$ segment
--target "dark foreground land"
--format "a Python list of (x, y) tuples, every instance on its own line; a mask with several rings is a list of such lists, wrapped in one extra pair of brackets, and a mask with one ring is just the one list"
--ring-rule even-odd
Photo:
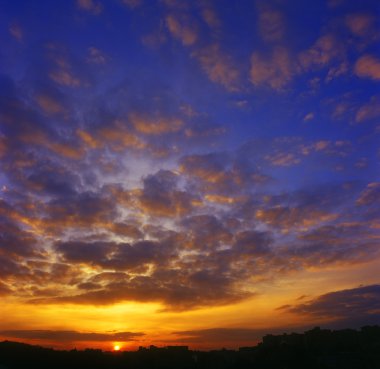
[(141, 348), (134, 352), (123, 352), (113, 353), (90, 349), (82, 351), (73, 350), (69, 351), (61, 351), (19, 343), (6, 341), (0, 343), (0, 369), (28, 368), (35, 369), (59, 369), (63, 368), (72, 369), (117, 369), (121, 368), (140, 369), (203, 369), (254, 368), (261, 369), (289, 369), (300, 368), (304, 369), (325, 368), (364, 369), (380, 369), (380, 326), (368, 326), (362, 328), (358, 331), (350, 329), (334, 331), (316, 328), (301, 334), (296, 333), (279, 335), (267, 335), (263, 337), (263, 342), (253, 347), (243, 347), (236, 351), (223, 349), (206, 352), (192, 351), (185, 346), (178, 346)]

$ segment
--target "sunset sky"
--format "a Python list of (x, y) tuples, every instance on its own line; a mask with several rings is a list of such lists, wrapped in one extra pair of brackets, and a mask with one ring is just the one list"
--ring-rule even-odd
[(0, 0), (0, 338), (61, 348), (98, 347), (109, 351), (117, 343), (122, 350), (151, 345), (184, 345), (204, 349), (255, 345), (264, 334), (307, 330), (315, 326), (345, 328), (380, 323), (380, 1), (374, 0), (24, 0)]

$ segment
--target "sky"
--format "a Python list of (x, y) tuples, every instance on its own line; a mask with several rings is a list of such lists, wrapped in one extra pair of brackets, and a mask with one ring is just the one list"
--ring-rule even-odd
[(380, 167), (380, 3), (376, 0), (82, 0), (33, 1), (0, 0), (0, 316), (0, 338), (59, 348), (95, 347), (110, 351), (115, 343), (128, 350), (151, 345), (185, 345), (200, 349), (254, 345), (266, 334), (299, 331), (318, 326), (333, 328), (356, 328), (368, 324), (380, 324)]

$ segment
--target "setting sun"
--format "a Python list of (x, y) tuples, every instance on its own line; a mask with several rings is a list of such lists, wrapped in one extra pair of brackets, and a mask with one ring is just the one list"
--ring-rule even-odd
[(113, 351), (118, 351), (122, 348), (121, 347), (120, 345), (114, 345), (113, 349), (115, 350)]

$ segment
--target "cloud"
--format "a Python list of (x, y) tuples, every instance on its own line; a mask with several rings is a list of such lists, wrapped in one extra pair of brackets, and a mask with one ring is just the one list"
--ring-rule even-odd
[(35, 98), (36, 101), (39, 106), (46, 114), (51, 115), (63, 113), (65, 110), (61, 103), (51, 96), (43, 94), (38, 94)]
[(313, 120), (315, 118), (315, 114), (313, 112), (309, 112), (311, 113), (306, 114), (303, 119), (303, 121), (307, 122)]
[[(5, 280), (11, 277), (15, 277), (15, 278), (19, 277), (21, 281), (23, 276), (27, 275), (27, 268), (18, 261), (13, 261), (9, 256), (5, 255), (4, 256), (0, 254), (0, 277)], [(8, 286), (3, 285), (2, 287), (3, 291), (7, 291)]]
[(355, 73), (358, 77), (365, 78), (369, 78), (375, 80), (379, 80), (380, 78), (380, 60), (377, 58), (369, 54), (366, 54), (362, 56), (356, 61), (354, 69)]
[(67, 69), (62, 69), (60, 70), (55, 70), (51, 72), (50, 71), (49, 77), (55, 82), (61, 85), (71, 87), (78, 87), (82, 85), (81, 80), (74, 75), (73, 75), (71, 71)]
[(278, 10), (271, 8), (268, 4), (260, 3), (259, 6), (259, 13), (258, 26), (260, 34), (264, 41), (273, 42), (277, 42), (282, 40), (285, 34), (285, 23), (283, 14)]
[(8, 295), (12, 293), (11, 289), (4, 283), (2, 282), (0, 282), (0, 296), (4, 296)]
[(296, 68), (293, 60), (287, 49), (278, 46), (274, 48), (272, 53), (269, 57), (256, 52), (251, 55), (251, 60), (250, 79), (254, 86), (268, 86), (276, 90), (283, 90), (291, 81), (296, 72)]
[(195, 215), (182, 220), (181, 225), (184, 232), (186, 232), (186, 241), (185, 248), (203, 250), (216, 248), (223, 245), (231, 244), (233, 235), (225, 225), (218, 219), (214, 216), (210, 215)]
[(372, 96), (369, 102), (362, 105), (357, 111), (355, 117), (355, 121), (359, 123), (363, 122), (364, 121), (375, 119), (380, 117), (380, 95), (375, 95), (377, 96)]
[(349, 29), (354, 35), (362, 37), (367, 37), (374, 36), (375, 33), (373, 27), (375, 22), (375, 18), (373, 15), (364, 13), (354, 13), (346, 16), (346, 24)]
[(273, 165), (278, 166), (292, 166), (300, 163), (301, 159), (294, 154), (292, 153), (277, 153), (272, 155), (268, 155), (264, 158), (267, 160)]
[(221, 51), (219, 44), (215, 43), (206, 47), (198, 49), (191, 54), (193, 57), (197, 59), (201, 67), (211, 81), (215, 83), (220, 84), (225, 87), (229, 91), (233, 92), (239, 90), (239, 86), (240, 72), (231, 56)]
[(106, 64), (108, 59), (108, 57), (99, 49), (93, 46), (92, 46), (88, 48), (88, 55), (87, 60), (89, 63), (100, 64), (98, 65)]
[(133, 113), (132, 112), (129, 116), (129, 120), (137, 131), (140, 133), (148, 135), (158, 135), (168, 133), (178, 132), (184, 124), (183, 120), (173, 118), (149, 117)]
[(195, 176), (205, 181), (212, 183), (216, 183), (220, 181), (224, 181), (226, 176), (225, 169), (227, 156), (225, 154), (211, 153), (212, 154), (200, 155), (189, 155), (182, 158), (180, 162), (180, 168), (181, 172), (191, 176)]
[(217, 275), (206, 271), (202, 273), (192, 270), (190, 275), (189, 270), (182, 271), (173, 269), (167, 270), (156, 270), (151, 276), (145, 275), (131, 276), (126, 279), (108, 283), (101, 289), (70, 296), (60, 296), (52, 298), (40, 298), (34, 299), (30, 302), (47, 304), (52, 303), (72, 303), (98, 305), (107, 305), (116, 303), (122, 301), (131, 301), (150, 302), (155, 301), (164, 303), (166, 310), (173, 310), (177, 311), (193, 309), (202, 306), (223, 305), (233, 303), (253, 295), (246, 292), (237, 290), (232, 288), (230, 280), (222, 275)]
[(356, 201), (356, 204), (361, 205), (370, 205), (375, 204), (379, 201), (380, 197), (380, 183), (378, 182), (373, 182), (368, 184), (366, 188), (360, 195)]
[(23, 41), (24, 35), (24, 33), (22, 29), (17, 23), (14, 23), (9, 26), (9, 32), (14, 39), (15, 39), (19, 42)]
[(56, 248), (59, 254), (61, 254), (66, 262), (83, 263), (94, 266), (100, 266), (106, 269), (121, 270), (125, 271), (137, 268), (141, 270), (146, 270), (145, 265), (150, 264), (160, 265), (169, 262), (172, 257), (174, 249), (169, 245), (152, 241), (139, 241), (131, 245), (127, 243), (101, 242), (80, 242), (70, 241), (57, 243)]
[(105, 333), (81, 332), (69, 330), (0, 330), (0, 335), (8, 338), (42, 340), (46, 340), (60, 342), (75, 342), (88, 341), (93, 342), (126, 341), (133, 341), (137, 338), (146, 335), (141, 332), (127, 332)]
[(162, 216), (166, 217), (175, 216), (182, 216), (190, 213), (193, 206), (192, 203), (193, 197), (191, 193), (184, 191), (178, 189), (177, 184), (178, 179), (176, 174), (170, 171), (161, 170), (155, 174), (150, 175), (144, 179), (143, 183), (144, 183), (139, 199), (140, 205), (143, 211), (152, 216)]
[(38, 256), (37, 245), (37, 241), (32, 232), (25, 231), (21, 229), (16, 225), (7, 221), (2, 224), (0, 224), (0, 254), (15, 256)]
[(106, 146), (110, 147), (113, 151), (119, 152), (129, 148), (138, 150), (143, 149), (147, 146), (145, 142), (137, 135), (135, 134), (125, 121), (119, 120), (115, 120), (115, 121), (106, 126), (102, 126), (97, 130), (96, 135), (92, 135), (88, 132), (87, 135), (82, 134), (81, 137), (86, 143), (87, 141), (91, 146)]
[(102, 5), (99, 1), (93, 0), (77, 0), (77, 6), (81, 9), (89, 12), (95, 15), (99, 15), (103, 10), (103, 6)]
[(380, 315), (379, 311), (380, 305), (380, 285), (376, 285), (363, 286), (355, 288), (331, 292), (317, 297), (304, 303), (287, 307), (283, 309), (294, 314), (310, 316), (315, 320), (329, 320), (333, 323), (343, 325), (355, 326), (375, 324), (379, 321)]
[(183, 45), (188, 46), (193, 45), (197, 41), (198, 35), (196, 25), (193, 24), (188, 17), (182, 14), (169, 14), (166, 18), (166, 24), (169, 31), (175, 38), (181, 41)]
[(287, 207), (277, 206), (269, 209), (259, 209), (256, 213), (256, 218), (259, 220), (274, 226), (280, 227), (284, 233), (286, 232), (291, 228), (297, 227), (307, 229), (312, 226), (333, 220), (338, 216), (328, 212), (318, 210), (313, 207), (302, 206), (298, 207)]
[(203, 2), (200, 4), (201, 8), (201, 15), (203, 19), (209, 27), (213, 30), (214, 30), (218, 31), (222, 25), (222, 22), (218, 15), (216, 11), (211, 5), (210, 3)]
[(250, 231), (244, 231), (236, 234), (235, 239), (234, 248), (235, 252), (239, 254), (239, 258), (242, 255), (251, 255), (255, 256), (268, 255), (271, 253), (270, 244), (271, 246), (273, 240), (268, 232)]
[(319, 38), (314, 44), (313, 46), (306, 50), (301, 52), (298, 57), (301, 66), (306, 70), (322, 68), (329, 66), (332, 62), (344, 60), (345, 56), (345, 49), (344, 45), (335, 35), (331, 33), (327, 33)]

